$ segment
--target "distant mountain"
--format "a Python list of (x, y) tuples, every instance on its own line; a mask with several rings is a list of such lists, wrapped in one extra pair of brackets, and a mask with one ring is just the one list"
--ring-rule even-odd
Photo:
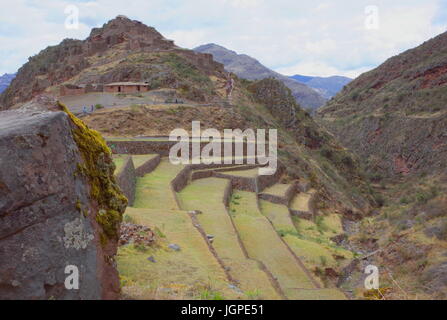
[(289, 77), (300, 82), (316, 90), (321, 94), (327, 99), (330, 99), (343, 89), (343, 87), (352, 81), (353, 79), (346, 77), (341, 76), (321, 77), (316, 77), (299, 75), (296, 75)]
[(11, 81), (15, 78), (16, 74), (7, 74), (7, 73), (2, 76), (0, 76), (0, 93), (1, 93), (10, 85)]
[(325, 104), (326, 100), (324, 97), (315, 90), (295, 80), (280, 74), (266, 67), (254, 58), (244, 54), (239, 54), (224, 47), (214, 44), (207, 44), (195, 48), (194, 51), (204, 53), (208, 53), (213, 55), (214, 60), (223, 64), (227, 71), (235, 73), (238, 77), (250, 80), (257, 80), (272, 77), (282, 81), (292, 92), (293, 95), (302, 107), (314, 109), (314, 110)]

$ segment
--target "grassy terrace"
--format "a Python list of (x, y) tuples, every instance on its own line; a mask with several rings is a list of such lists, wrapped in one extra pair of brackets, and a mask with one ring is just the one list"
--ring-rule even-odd
[[(142, 165), (146, 162), (153, 158), (157, 156), (158, 155), (152, 154), (150, 155), (132, 155), (132, 158), (135, 168), (137, 168)], [(131, 155), (123, 154), (116, 154), (114, 155), (113, 156), (113, 160), (115, 164), (116, 168), (115, 170), (115, 174), (119, 173), (123, 166), (126, 158), (130, 156)]]
[(206, 233), (215, 236), (213, 247), (226, 266), (230, 267), (230, 274), (235, 280), (239, 282), (239, 288), (243, 291), (247, 298), (276, 299), (280, 298), (270, 282), (266, 273), (260, 269), (258, 265), (255, 261), (247, 259), (238, 241), (237, 233), (232, 224), (231, 219), (223, 203), (223, 194), (228, 181), (224, 179), (212, 178), (208, 178), (195, 181), (179, 193), (180, 202), (183, 208), (187, 210), (199, 210), (204, 213), (197, 216), (200, 224)]
[(296, 234), (291, 234), (288, 238), (288, 242), (291, 248), (300, 248), (296, 251), (308, 269), (315, 270), (330, 267), (335, 268), (343, 266), (353, 258), (353, 253), (337, 245), (329, 239), (343, 232), (341, 225), (340, 217), (335, 214), (324, 216), (318, 216), (314, 222), (292, 216), (292, 220), (296, 228)]
[[(124, 296), (134, 299), (236, 299), (243, 295), (229, 288), (229, 284), (223, 270), (209, 250), (206, 243), (201, 235), (194, 227), (187, 213), (183, 211), (127, 208), (126, 215), (134, 222), (148, 226), (157, 233), (159, 239), (156, 246), (144, 247), (131, 244), (119, 248), (117, 260)], [(169, 248), (168, 244), (176, 244), (180, 246), (181, 251), (175, 251)], [(155, 262), (148, 261), (149, 256), (153, 258)]]
[(146, 155), (132, 155), (132, 157), (135, 168), (137, 168), (139, 167), (148, 161), (156, 157), (158, 155), (154, 154), (150, 154)]
[(136, 195), (134, 206), (136, 208), (142, 208), (166, 210), (179, 210), (173, 193), (170, 188), (170, 183), (183, 168), (183, 165), (175, 165), (171, 164), (168, 158), (163, 158), (158, 166), (155, 170), (141, 178), (137, 178)]
[(310, 211), (309, 203), (312, 196), (315, 192), (316, 191), (312, 189), (305, 193), (298, 193), (292, 200), (290, 204), (290, 206), (292, 210), (301, 211), (305, 212)]
[(281, 197), (285, 196), (285, 194), (288, 189), (291, 185), (289, 184), (285, 184), (277, 183), (270, 187), (269, 187), (262, 191), (262, 193)]
[[(260, 203), (261, 212), (271, 221), (276, 231), (284, 240), (290, 248), (302, 261), (309, 270), (314, 271), (318, 268), (323, 269), (329, 267), (337, 268), (338, 262), (333, 256), (338, 256), (348, 258), (352, 258), (352, 254), (348, 251), (342, 248), (337, 247), (329, 238), (342, 232), (340, 221), (336, 214), (319, 218), (318, 225), (308, 220), (300, 219), (295, 217), (291, 218), (287, 206), (276, 204), (261, 200)], [(343, 296), (335, 289), (333, 293), (333, 298), (337, 299)]]
[(247, 250), (250, 257), (262, 261), (270, 272), (275, 276), (285, 295), (290, 299), (304, 299), (303, 292), (309, 289), (315, 289), (314, 285), (282, 241), (265, 216), (258, 211), (256, 195), (252, 193), (240, 191), (236, 191), (233, 196), (230, 206), (231, 215), (239, 233), (242, 241)]
[[(157, 233), (157, 245), (149, 247), (131, 244), (119, 248), (117, 259), (118, 267), (125, 296), (134, 299), (235, 299), (247, 296), (231, 288), (224, 271), (210, 251), (202, 236), (193, 225), (187, 212), (179, 210), (169, 183), (183, 167), (170, 164), (169, 160), (165, 158), (154, 171), (137, 180), (135, 207), (126, 209), (125, 220), (131, 222), (148, 226)], [(180, 251), (175, 251), (169, 248), (169, 244), (175, 244), (180, 246)], [(155, 262), (149, 261), (148, 258), (154, 259)]]

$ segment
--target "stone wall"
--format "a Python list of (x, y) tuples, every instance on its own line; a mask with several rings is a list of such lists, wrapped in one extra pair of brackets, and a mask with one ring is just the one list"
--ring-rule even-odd
[(314, 220), (314, 218), (317, 212), (316, 209), (316, 203), (318, 198), (318, 194), (317, 192), (313, 192), (309, 200), (308, 207), (309, 205), (309, 209), (308, 211), (304, 211), (294, 210), (289, 208), (290, 215), (294, 215), (304, 219), (310, 220)]
[(185, 188), (188, 183), (191, 173), (192, 169), (192, 165), (188, 165), (183, 168), (171, 182), (172, 189), (176, 192), (180, 192), (183, 188)]
[(278, 164), (278, 167), (276, 171), (273, 175), (262, 175), (258, 176), (258, 182), (257, 180), (258, 188), (258, 192), (262, 191), (263, 190), (268, 187), (272, 186), (273, 184), (277, 183), (284, 171), (284, 167)]
[(157, 167), (161, 160), (161, 159), (160, 155), (158, 155), (153, 158), (149, 160), (137, 168), (135, 169), (136, 175), (136, 176), (141, 177), (142, 177), (146, 174), (150, 173), (151, 172)]
[(129, 155), (126, 159), (120, 171), (117, 173), (116, 178), (118, 184), (125, 196), (127, 197), (129, 206), (133, 205), (135, 199), (136, 181), (137, 174), (131, 157)]
[(283, 196), (261, 193), (259, 195), (259, 199), (265, 200), (273, 203), (285, 205), (285, 206), (289, 206), (290, 202), (297, 193), (298, 191), (298, 183), (294, 183), (290, 185), (290, 186), (285, 192)]
[(232, 184), (231, 181), (228, 181), (224, 191), (223, 200), (224, 205), (228, 208), (230, 204), (231, 197), (233, 192)]
[[(114, 154), (132, 154), (136, 155), (151, 154), (158, 154), (164, 157), (168, 157), (171, 147), (178, 143), (174, 141), (169, 141), (166, 136), (166, 140), (139, 140), (127, 141), (115, 140), (111, 140), (107, 142), (108, 145), (111, 149)], [(200, 147), (201, 151), (209, 142), (201, 142)], [(243, 150), (244, 156), (247, 151), (247, 144), (244, 144)], [(192, 154), (191, 149), (189, 154)]]

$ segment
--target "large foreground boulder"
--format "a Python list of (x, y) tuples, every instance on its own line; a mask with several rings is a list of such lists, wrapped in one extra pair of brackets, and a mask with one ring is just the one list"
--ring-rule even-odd
[[(0, 299), (116, 299), (119, 294), (119, 282), (114, 260), (117, 248), (118, 230), (127, 201), (118, 188), (113, 177), (114, 166), (108, 149), (98, 133), (89, 129), (79, 120), (66, 111), (40, 111), (36, 107), (33, 111), (24, 109), (0, 112)], [(73, 267), (79, 271), (79, 289), (75, 284)]]

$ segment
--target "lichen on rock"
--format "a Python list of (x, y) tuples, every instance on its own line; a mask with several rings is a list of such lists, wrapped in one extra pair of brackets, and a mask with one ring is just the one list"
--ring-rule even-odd
[(94, 235), (90, 234), (86, 231), (82, 221), (80, 218), (76, 218), (74, 221), (66, 223), (64, 227), (65, 236), (64, 236), (63, 240), (65, 248), (70, 249), (68, 248), (73, 248), (77, 250), (86, 249), (90, 241), (94, 239)]

